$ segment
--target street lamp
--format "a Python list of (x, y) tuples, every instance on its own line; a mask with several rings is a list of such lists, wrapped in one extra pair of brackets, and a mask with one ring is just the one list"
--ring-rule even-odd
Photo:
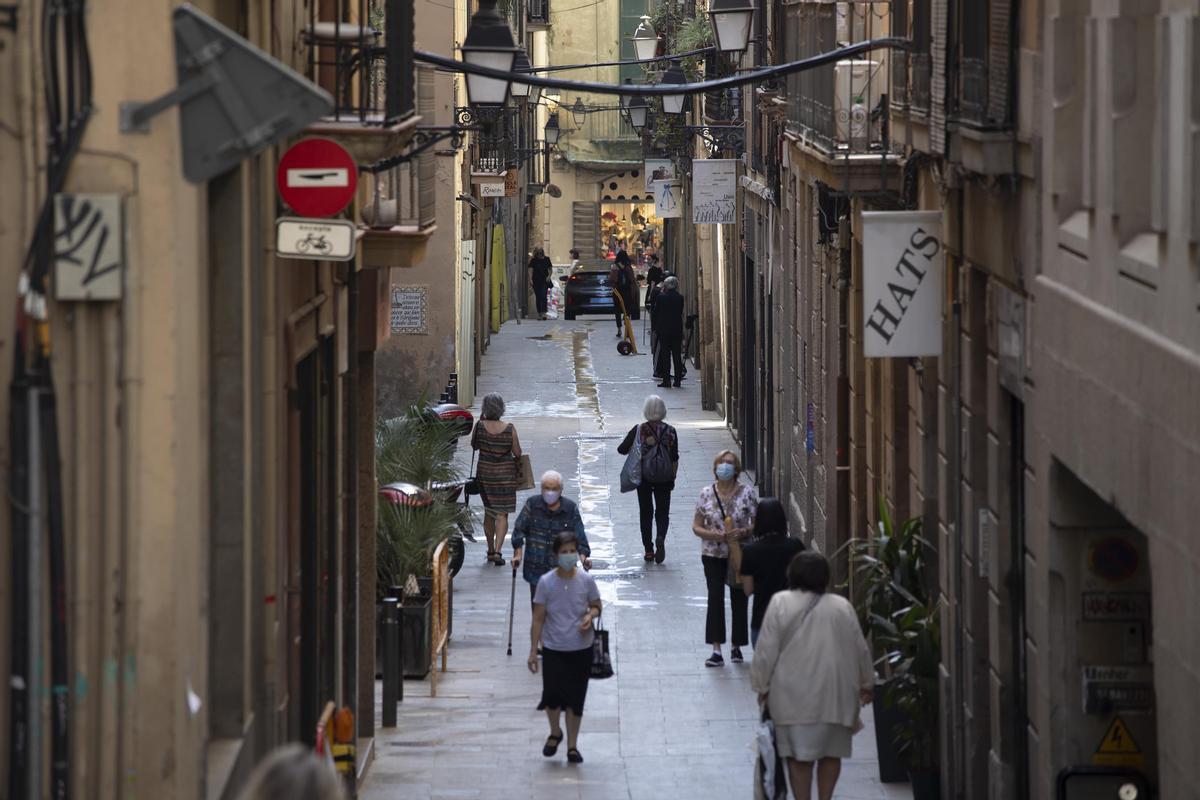
[[(511, 29), (497, 9), (497, 0), (480, 0), (479, 8), (473, 16), (461, 49), (463, 61), (468, 65), (512, 72), (519, 49), (516, 45)], [(469, 104), (477, 108), (495, 109), (503, 106), (507, 100), (511, 79), (493, 78), (467, 73), (466, 80)]]
[[(511, 93), (514, 99), (519, 102), (529, 100), (531, 94), (532, 88), (530, 84), (514, 80), (511, 84)], [(532, 68), (524, 49), (522, 48), (517, 53), (513, 65), (513, 71), (518, 74), (528, 74)]]
[(639, 95), (632, 98), (628, 104), (627, 111), (630, 124), (636, 132), (640, 135), (646, 126), (649, 107), (646, 100), (643, 96)]
[(752, 0), (712, 0), (708, 10), (718, 50), (725, 52), (744, 52), (748, 46), (755, 7)]
[(577, 128), (581, 127), (585, 124), (588, 111), (580, 96), (577, 98), (571, 109), (571, 112)]
[(551, 147), (557, 145), (561, 134), (558, 112), (550, 114), (544, 130), (544, 137), (547, 144)]
[[(663, 111), (669, 114), (682, 114), (686, 96), (683, 92), (678, 94), (664, 95), (662, 99)], [(678, 61), (673, 61), (661, 80), (661, 84), (687, 84), (686, 76)]]
[(652, 25), (651, 18), (647, 15), (643, 15), (639, 24), (633, 36), (636, 57), (640, 61), (652, 61), (656, 55), (659, 39), (658, 35)]
[[(621, 94), (619, 97), (621, 112), (622, 116), (626, 119), (628, 119), (628, 110), (631, 98), (630, 94)], [(624, 85), (632, 85), (632, 78), (624, 78)]]

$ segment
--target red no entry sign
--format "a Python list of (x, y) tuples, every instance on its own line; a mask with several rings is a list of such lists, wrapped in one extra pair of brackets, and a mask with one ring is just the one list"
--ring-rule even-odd
[(357, 183), (357, 166), (347, 150), (332, 140), (321, 138), (309, 138), (299, 142), (289, 149), (280, 160), (277, 171), (277, 188), (285, 204), (301, 217), (329, 217), (340, 213), (353, 199)]

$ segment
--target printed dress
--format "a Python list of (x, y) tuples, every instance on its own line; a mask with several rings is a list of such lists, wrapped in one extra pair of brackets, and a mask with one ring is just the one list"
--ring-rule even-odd
[[(734, 496), (730, 501), (724, 503), (725, 510), (733, 519), (733, 528), (752, 528), (758, 505), (758, 491), (752, 486), (740, 483)], [(724, 523), (714, 486), (710, 485), (702, 489), (697, 504), (696, 511), (705, 521), (708, 528), (716, 530), (724, 530)], [(702, 555), (719, 558), (729, 558), (729, 546), (724, 542), (701, 540)]]
[(485, 508), (502, 513), (514, 513), (516, 509), (517, 464), (513, 452), (513, 427), (510, 423), (499, 434), (491, 434), (481, 422), (474, 429), (470, 445), (479, 452), (476, 475), (482, 485), (483, 493), (482, 497)]

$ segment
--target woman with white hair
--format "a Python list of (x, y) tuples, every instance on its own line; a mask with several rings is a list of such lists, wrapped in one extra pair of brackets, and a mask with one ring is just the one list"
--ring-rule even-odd
[(336, 773), (331, 766), (317, 757), (308, 749), (298, 744), (289, 744), (272, 751), (252, 774), (246, 787), (240, 795), (240, 800), (344, 800), (345, 795)]
[[(644, 549), (644, 561), (661, 564), (665, 559), (665, 539), (669, 523), (670, 505), (679, 463), (678, 435), (675, 428), (663, 421), (667, 413), (665, 402), (659, 395), (651, 395), (645, 399), (643, 411), (645, 422), (633, 427), (618, 447), (620, 455), (628, 455), (636, 443), (640, 442), (640, 482), (637, 486), (641, 532)], [(657, 535), (652, 541), (652, 523), (656, 523)]]
[(480, 419), (472, 432), (471, 447), (479, 452), (476, 476), (482, 487), (481, 497), (485, 510), (483, 526), (488, 546), (488, 561), (498, 566), (505, 564), (501, 553), (508, 529), (508, 514), (516, 512), (517, 464), (522, 452), (516, 429), (512, 424), (500, 421), (506, 408), (503, 399), (498, 393), (489, 393), (482, 400)]

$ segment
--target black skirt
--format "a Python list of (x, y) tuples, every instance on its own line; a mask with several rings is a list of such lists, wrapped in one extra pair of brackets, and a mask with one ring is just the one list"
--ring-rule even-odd
[(543, 710), (548, 708), (569, 709), (578, 716), (582, 716), (588, 687), (593, 657), (592, 647), (575, 651), (559, 651), (543, 648), (542, 667), (543, 691), (538, 710)]

